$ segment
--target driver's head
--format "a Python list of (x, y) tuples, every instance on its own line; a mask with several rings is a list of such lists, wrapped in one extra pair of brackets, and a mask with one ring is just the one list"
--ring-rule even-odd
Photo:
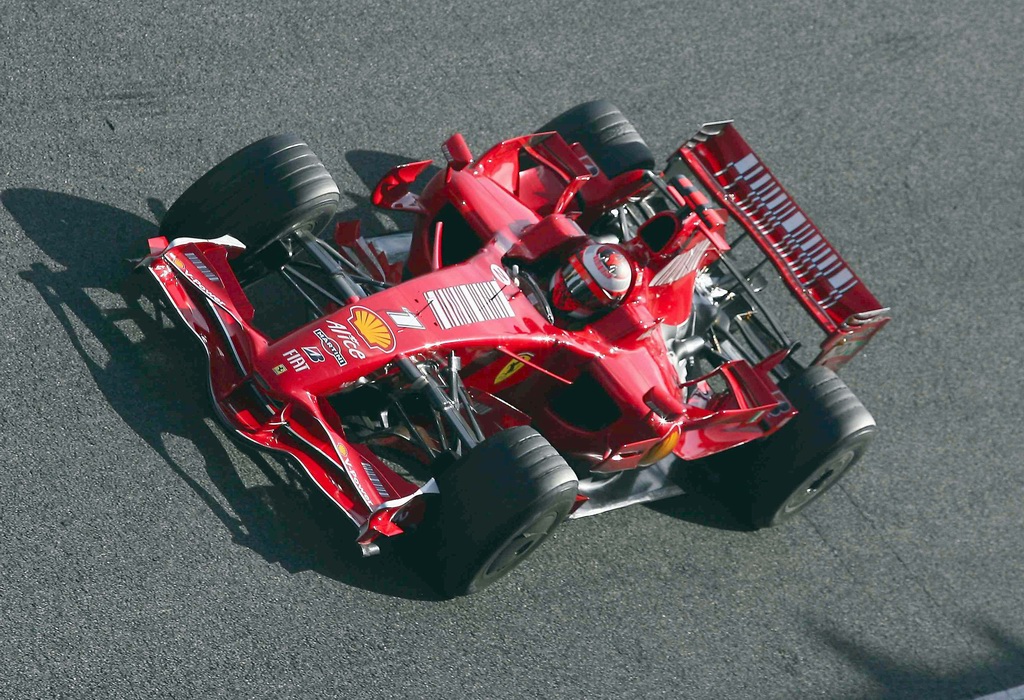
[(608, 244), (591, 243), (581, 248), (572, 254), (564, 266), (556, 272), (551, 281), (552, 304), (555, 308), (574, 319), (585, 319), (599, 312), (613, 308), (623, 301), (633, 281), (633, 271), (629, 261), (621, 250)]

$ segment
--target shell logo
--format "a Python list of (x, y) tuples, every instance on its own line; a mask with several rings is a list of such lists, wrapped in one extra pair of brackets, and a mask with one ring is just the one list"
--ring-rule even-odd
[(376, 348), (385, 352), (391, 352), (395, 347), (395, 336), (386, 322), (372, 310), (359, 306), (351, 307), (349, 321), (357, 333), (368, 346)]

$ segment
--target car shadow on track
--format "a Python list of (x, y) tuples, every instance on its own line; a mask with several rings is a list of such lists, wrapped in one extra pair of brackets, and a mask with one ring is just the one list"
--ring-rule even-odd
[[(394, 230), (411, 231), (413, 216), (407, 213), (381, 210), (373, 205), (367, 192), (371, 192), (379, 181), (391, 168), (420, 159), (380, 151), (357, 149), (346, 151), (345, 158), (349, 165), (365, 186), (365, 191), (359, 193), (347, 191), (343, 194), (354, 204), (351, 208), (338, 214), (337, 220), (360, 220), (363, 235), (369, 238)], [(439, 172), (438, 166), (429, 166), (416, 181), (422, 185)]]
[[(126, 260), (146, 253), (145, 239), (158, 234), (156, 225), (133, 214), (102, 203), (54, 192), (28, 188), (2, 191), (0, 200), (25, 232), (48, 257), (65, 269), (38, 262), (20, 275), (34, 286), (64, 329), (109, 404), (188, 487), (196, 493), (231, 533), (232, 539), (291, 572), (314, 570), (345, 584), (388, 595), (414, 599), (437, 599), (441, 597), (418, 572), (419, 566), (386, 549), (380, 556), (363, 560), (354, 544), (355, 532), (342, 515), (316, 493), (306, 492), (300, 479), (279, 460), (240, 446), (261, 474), (258, 485), (247, 485), (222, 440), (225, 432), (213, 426), (213, 410), (209, 404), (206, 366), (195, 338), (171, 325), (154, 300), (157, 294), (143, 274), (132, 274)], [(192, 443), (203, 460), (207, 479), (200, 476), (196, 464), (180, 462), (168, 447), (167, 437), (179, 437)]]
[(666, 500), (647, 503), (648, 507), (662, 514), (699, 525), (722, 530), (739, 531), (751, 531), (755, 528), (741, 514), (750, 510), (742, 491), (737, 489), (738, 481), (748, 468), (749, 453), (742, 448), (719, 453), (696, 462), (686, 463), (676, 458), (672, 470), (672, 478), (683, 490), (683, 494)]
[(969, 639), (976, 648), (987, 650), (987, 664), (939, 669), (908, 662), (836, 631), (834, 622), (819, 621), (810, 625), (810, 635), (848, 660), (852, 665), (871, 677), (881, 690), (869, 695), (875, 700), (907, 700), (917, 698), (978, 698), (995, 694), (1007, 688), (1019, 688), (1024, 681), (1024, 642), (1012, 636), (997, 624), (989, 621), (977, 622), (966, 626), (960, 633)]
[(648, 503), (647, 508), (664, 515), (691, 523), (721, 530), (732, 530), (744, 532), (753, 531), (753, 527), (740, 521), (735, 515), (731, 507), (720, 499), (708, 494), (702, 485), (688, 483), (684, 485), (687, 489), (685, 494), (662, 500), (658, 500)]

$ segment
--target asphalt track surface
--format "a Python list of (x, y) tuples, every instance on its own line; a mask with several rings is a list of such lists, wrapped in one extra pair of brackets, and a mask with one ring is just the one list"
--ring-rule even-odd
[[(0, 408), (0, 697), (397, 697), (967, 698), (1024, 684), (1024, 456), (1021, 355), (1024, 19), (1019, 3), (540, 3), (217, 3), (213, 9), (181, 3), (7, 2), (0, 9)], [(657, 153), (666, 155), (703, 121), (731, 118), (880, 298), (891, 305), (896, 319), (843, 374), (883, 426), (868, 457), (828, 496), (784, 528), (750, 534), (696, 496), (569, 523), (523, 568), (479, 596), (445, 602), (391, 550), (366, 561), (357, 556), (348, 528), (282, 476), (274, 461), (243, 452), (216, 426), (206, 400), (199, 349), (182, 334), (151, 322), (121, 262), (141, 253), (158, 215), (192, 180), (231, 151), (268, 133), (291, 130), (307, 138), (340, 183), (347, 211), (375, 232), (400, 225), (368, 207), (368, 184), (402, 158), (440, 157), (440, 141), (457, 129), (477, 151), (595, 95), (611, 98), (629, 115)]]

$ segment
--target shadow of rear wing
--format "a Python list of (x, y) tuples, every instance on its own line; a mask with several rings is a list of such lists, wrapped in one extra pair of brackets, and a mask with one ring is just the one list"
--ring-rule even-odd
[(854, 356), (890, 319), (888, 312), (809, 218), (742, 137), (730, 121), (707, 123), (677, 151), (673, 158), (680, 158), (712, 196), (741, 224), (779, 272), (791, 292), (828, 335), (814, 363), (836, 370)]

